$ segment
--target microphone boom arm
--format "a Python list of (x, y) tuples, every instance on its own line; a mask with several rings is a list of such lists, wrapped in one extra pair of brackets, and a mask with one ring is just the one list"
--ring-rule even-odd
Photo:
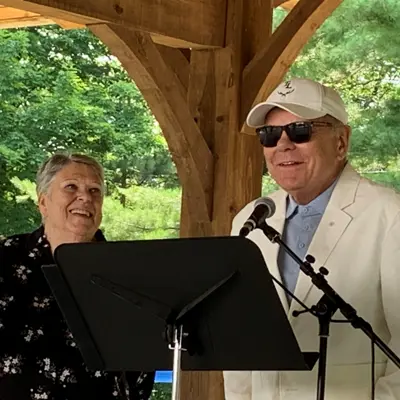
[(341, 297), (329, 284), (325, 277), (329, 271), (325, 267), (321, 267), (320, 272), (316, 273), (310, 262), (316, 260), (311, 256), (307, 256), (306, 261), (302, 261), (286, 244), (282, 239), (279, 233), (265, 222), (264, 222), (258, 226), (272, 243), (277, 243), (284, 248), (284, 249), (299, 266), (302, 272), (311, 278), (312, 283), (325, 294), (327, 298), (342, 314), (351, 324), (356, 329), (361, 329), (381, 350), (399, 369), (400, 367), (400, 359), (376, 334), (370, 324), (358, 315), (356, 310)]

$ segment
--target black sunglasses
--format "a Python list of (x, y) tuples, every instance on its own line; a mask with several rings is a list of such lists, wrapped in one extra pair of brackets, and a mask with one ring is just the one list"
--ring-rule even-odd
[(282, 135), (283, 131), (285, 131), (291, 141), (298, 144), (307, 142), (311, 139), (313, 128), (319, 126), (324, 127), (329, 126), (333, 126), (333, 124), (326, 122), (305, 122), (296, 122), (283, 126), (271, 126), (267, 125), (256, 129), (256, 133), (257, 133), (260, 139), (261, 144), (265, 147), (275, 147), (278, 143)]

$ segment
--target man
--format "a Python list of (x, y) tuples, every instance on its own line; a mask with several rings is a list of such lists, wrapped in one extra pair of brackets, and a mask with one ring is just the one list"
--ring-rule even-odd
[[(335, 90), (308, 79), (293, 79), (279, 85), (267, 100), (253, 108), (247, 118), (247, 125), (255, 128), (262, 144), (269, 173), (281, 188), (271, 196), (276, 205), (276, 213), (267, 223), (283, 234), (284, 241), (303, 259), (309, 253), (316, 258), (315, 269), (323, 265), (329, 270), (328, 282), (348, 302), (355, 307), (359, 315), (369, 322), (377, 334), (386, 342), (396, 354), (400, 355), (400, 233), (400, 195), (391, 189), (383, 187), (361, 177), (346, 160), (351, 130), (343, 101)], [(326, 400), (366, 400), (371, 398), (371, 343), (364, 333), (348, 324), (332, 324), (329, 338), (327, 374)], [(226, 400), (308, 400), (316, 398), (317, 370), (316, 365), (312, 372), (271, 372), (264, 371), (224, 372)], [(247, 236), (259, 246), (270, 272), (309, 307), (316, 304), (323, 294), (287, 255), (277, 244), (272, 244), (260, 230), (254, 230)], [(276, 285), (279, 295), (302, 351), (319, 351), (318, 319), (308, 313), (293, 318), (292, 312), (302, 308)], [(400, 372), (380, 351), (376, 349), (376, 400), (400, 399)], [(254, 208), (253, 202), (243, 208), (234, 219), (231, 235), (236, 235)], [(338, 311), (334, 319), (345, 319)]]

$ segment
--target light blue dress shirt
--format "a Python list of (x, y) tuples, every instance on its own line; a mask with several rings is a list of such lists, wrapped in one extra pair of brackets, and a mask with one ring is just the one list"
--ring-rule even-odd
[[(316, 198), (306, 205), (300, 205), (289, 195), (287, 198), (286, 218), (283, 233), (283, 241), (303, 260), (307, 254), (308, 248), (317, 229), (337, 181), (337, 179), (331, 186)], [(295, 289), (300, 269), (298, 265), (281, 247), (278, 254), (278, 265), (283, 283), (293, 294)], [(289, 304), (292, 298), (288, 296)]]

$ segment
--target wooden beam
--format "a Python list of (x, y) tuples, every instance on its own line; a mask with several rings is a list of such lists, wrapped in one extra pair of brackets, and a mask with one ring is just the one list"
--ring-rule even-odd
[(158, 44), (170, 47), (185, 49), (200, 49), (205, 48), (205, 49), (209, 48), (218, 47), (216, 46), (204, 45), (197, 43), (190, 42), (185, 40), (173, 37), (157, 34), (153, 33), (149, 33), (153, 41), (154, 42)]
[(0, 29), (20, 28), (21, 27), (31, 26), (46, 25), (54, 23), (50, 20), (36, 13), (29, 12), (9, 7), (2, 6), (0, 9)]
[(246, 44), (243, 48), (243, 62), (245, 67), (252, 59), (265, 45), (265, 44), (269, 39), (271, 35), (272, 27), (273, 9), (271, 1), (259, 0), (248, 0), (244, 9), (243, 32), (243, 40)]
[(0, 20), (0, 29), (6, 29), (21, 28), (39, 26), (54, 24), (54, 22), (53, 21), (43, 17), (39, 16), (34, 16), (30, 17), (25, 17), (16, 19), (4, 20)]
[(241, 112), (241, 116), (242, 130), (248, 133), (254, 133), (248, 126), (243, 126), (247, 114), (254, 105), (264, 100), (282, 80), (299, 53), (315, 32), (337, 7), (341, 4), (342, 0), (300, 0), (299, 2), (275, 31), (270, 39), (245, 68), (243, 74), (243, 92)]
[(14, 20), (22, 18), (37, 17), (41, 17), (40, 14), (24, 11), (26, 10), (21, 10), (10, 7), (1, 6), (0, 11), (0, 21), (9, 20)]
[[(209, 201), (212, 191), (213, 157), (207, 145), (189, 111), (186, 99), (186, 91), (177, 76), (169, 66), (148, 34), (133, 32), (121, 26), (100, 24), (90, 26), (91, 31), (100, 38), (110, 49), (111, 53), (119, 59), (121, 63), (136, 83), (160, 125), (167, 141), (178, 171), (182, 184), (190, 189), (190, 207), (193, 219), (208, 223), (211, 217), (211, 205)], [(168, 52), (179, 51), (171, 48)]]
[(69, 12), (58, 9), (45, 5), (37, 4), (29, 1), (21, 0), (0, 0), (2, 5), (10, 7), (35, 13), (49, 19), (56, 18), (64, 21), (68, 21), (76, 23), (82, 25), (86, 25), (92, 23), (97, 23), (102, 21), (98, 19)]
[(56, 18), (52, 18), (52, 21), (54, 21), (54, 23), (59, 25), (62, 28), (66, 30), (75, 29), (81, 29), (86, 28), (86, 25), (82, 24), (75, 23), (70, 21), (67, 21)]
[(37, 13), (27, 11), (5, 6), (0, 6), (0, 29), (20, 28), (30, 26), (34, 26), (54, 24), (58, 24), (65, 29), (69, 29), (84, 28), (85, 25), (75, 23), (67, 21), (56, 19), (50, 19), (41, 15)]
[[(179, 40), (188, 47), (220, 47), (224, 45), (225, 11), (225, 0), (126, 0), (111, 1), (107, 0), (87, 0), (83, 1), (69, 0), (23, 0), (24, 7), (14, 5), (14, 7), (25, 9), (30, 6), (45, 7), (46, 11), (42, 15), (68, 20), (59, 14), (63, 12), (85, 18), (90, 18), (120, 25), (140, 31), (163, 36), (164, 42), (175, 39)], [(7, 5), (15, 0), (5, 0)], [(81, 21), (71, 21), (79, 23)]]

